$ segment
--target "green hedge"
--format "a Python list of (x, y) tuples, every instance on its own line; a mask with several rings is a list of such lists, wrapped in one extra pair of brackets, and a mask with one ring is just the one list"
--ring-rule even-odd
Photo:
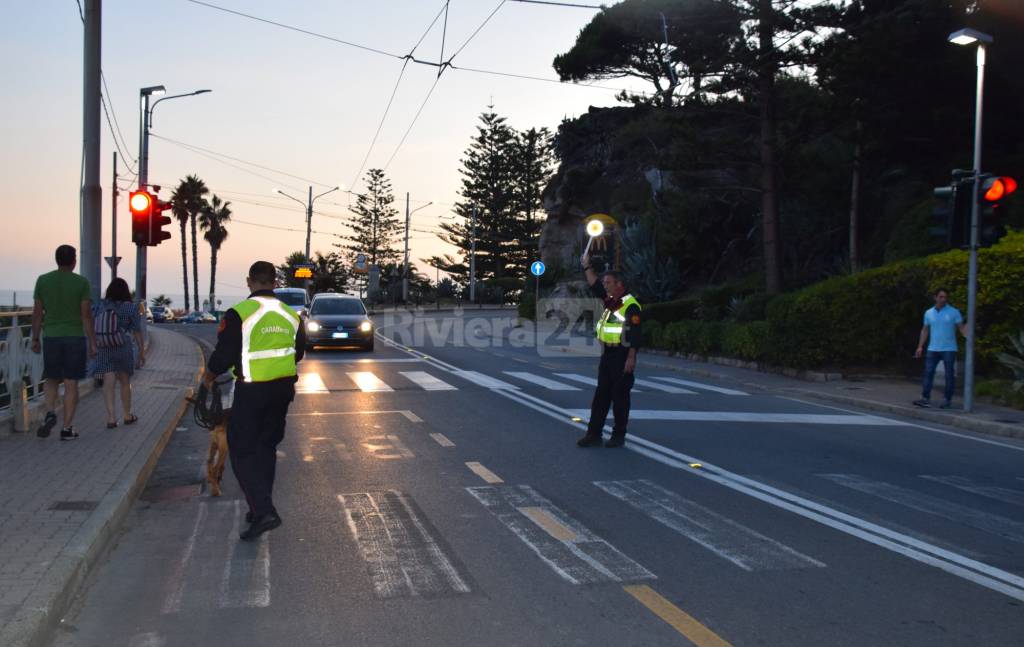
[[(649, 345), (686, 354), (721, 355), (797, 368), (890, 366), (907, 360), (915, 348), (924, 311), (932, 304), (931, 295), (939, 286), (950, 290), (950, 301), (966, 315), (967, 252), (956, 250), (923, 258), (907, 260), (849, 276), (832, 278), (792, 293), (780, 295), (767, 302), (765, 321), (723, 323), (697, 320), (701, 303), (693, 298), (646, 307), (645, 340)], [(1024, 232), (1011, 232), (993, 247), (980, 250), (977, 341), (976, 345), (979, 367), (983, 370), (994, 367), (996, 353), (1005, 349), (1007, 335), (1021, 329), (1024, 319)], [(681, 315), (674, 319), (663, 318), (668, 314)]]

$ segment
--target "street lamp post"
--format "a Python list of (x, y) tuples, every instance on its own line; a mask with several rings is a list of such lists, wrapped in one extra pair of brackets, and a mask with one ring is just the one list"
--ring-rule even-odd
[[(316, 199), (341, 189), (340, 185), (328, 190), (316, 196), (312, 194), (313, 187), (309, 185), (308, 194), (308, 200), (304, 203), (300, 200), (276, 188), (274, 190), (275, 193), (293, 200), (304, 206), (306, 210), (306, 217), (307, 221), (305, 247), (305, 256), (307, 262), (311, 262), (311, 227), (313, 208), (313, 204)], [(310, 279), (305, 279), (304, 286), (308, 294), (310, 285)]]
[[(148, 190), (149, 133), (152, 123), (152, 112), (160, 102), (171, 99), (193, 96), (211, 92), (208, 88), (192, 92), (164, 97), (157, 100), (150, 106), (150, 97), (162, 95), (167, 91), (163, 85), (140, 88), (140, 97), (142, 101), (142, 109), (140, 117), (140, 134), (138, 176), (138, 186), (140, 190)], [(148, 247), (144, 245), (137, 245), (136, 262), (136, 296), (141, 302), (146, 302), (147, 264), (147, 257)]]
[(977, 44), (976, 64), (977, 68), (976, 82), (973, 174), (974, 178), (971, 207), (969, 257), (967, 334), (965, 346), (964, 387), (964, 411), (973, 412), (974, 396), (974, 372), (976, 317), (977, 303), (979, 199), (981, 168), (984, 70), (986, 62), (986, 45), (994, 41), (990, 35), (968, 28), (957, 31), (949, 35), (948, 41), (958, 45)]
[(409, 210), (410, 204), (410, 196), (407, 191), (406, 215), (404, 249), (404, 256), (402, 286), (402, 293), (403, 303), (408, 303), (408, 290), (409, 258), (409, 242), (410, 220), (412, 214), (433, 204), (432, 200), (411, 211)]

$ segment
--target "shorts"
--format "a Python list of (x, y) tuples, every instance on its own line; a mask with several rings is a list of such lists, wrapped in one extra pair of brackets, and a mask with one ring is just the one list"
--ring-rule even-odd
[(85, 337), (44, 337), (42, 341), (43, 351), (43, 379), (76, 380), (84, 379), (86, 375), (87, 357), (87, 347)]

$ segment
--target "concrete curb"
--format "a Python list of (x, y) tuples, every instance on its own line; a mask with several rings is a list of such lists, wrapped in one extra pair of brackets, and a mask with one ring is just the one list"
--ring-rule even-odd
[[(116, 483), (104, 496), (96, 508), (51, 566), (30, 596), (0, 634), (0, 644), (4, 647), (41, 647), (48, 644), (52, 632), (62, 620), (81, 586), (92, 571), (101, 561), (122, 523), (148, 480), (171, 436), (189, 406), (185, 398), (190, 388), (184, 387), (178, 390), (180, 402), (154, 444), (149, 447), (141, 447), (125, 467)], [(175, 405), (172, 399), (160, 414), (162, 420)], [(197, 378), (203, 365), (202, 353), (197, 344), (198, 362)]]

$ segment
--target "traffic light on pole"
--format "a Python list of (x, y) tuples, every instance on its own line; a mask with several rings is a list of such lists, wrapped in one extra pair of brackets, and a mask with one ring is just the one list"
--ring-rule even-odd
[(928, 230), (928, 234), (943, 241), (948, 248), (957, 248), (967, 246), (969, 239), (969, 229), (971, 205), (970, 198), (970, 189), (974, 180), (962, 180), (956, 177), (951, 184), (933, 189), (933, 194), (939, 202), (934, 206), (932, 215), (934, 223)]
[(153, 246), (157, 246), (163, 241), (171, 238), (171, 233), (163, 230), (163, 227), (172, 223), (172, 217), (162, 215), (164, 211), (171, 208), (171, 203), (162, 201), (159, 198), (153, 197), (153, 204), (149, 220), (149, 228), (148, 245)]
[(153, 196), (143, 189), (129, 193), (129, 204), (132, 220), (132, 241), (138, 245), (145, 246), (150, 244), (150, 218), (152, 213), (154, 200)]
[(1000, 208), (1005, 201), (1017, 188), (1017, 183), (1012, 177), (982, 176), (977, 198), (979, 202), (978, 242), (980, 247), (986, 247), (993, 244), (1007, 232), (1001, 221), (1001, 212)]

